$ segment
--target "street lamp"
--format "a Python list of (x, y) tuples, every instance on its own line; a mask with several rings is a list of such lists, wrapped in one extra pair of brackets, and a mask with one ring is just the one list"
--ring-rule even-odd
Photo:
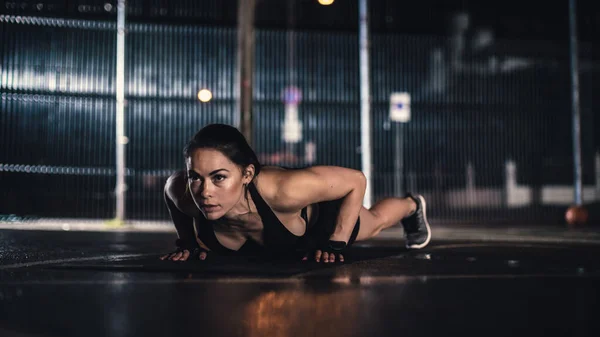
[(324, 5), (330, 5), (335, 1), (333, 0), (318, 0), (319, 4)]
[(198, 98), (201, 102), (205, 103), (211, 100), (212, 98), (212, 94), (210, 90), (206, 89), (203, 89), (198, 92)]

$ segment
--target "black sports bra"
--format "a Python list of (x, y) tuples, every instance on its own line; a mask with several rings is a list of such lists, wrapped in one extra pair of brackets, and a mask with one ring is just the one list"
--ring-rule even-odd
[(258, 192), (253, 182), (249, 184), (249, 191), (256, 206), (259, 215), (263, 223), (263, 245), (261, 246), (252, 240), (248, 240), (239, 250), (235, 251), (223, 246), (218, 240), (214, 232), (213, 223), (201, 215), (199, 221), (197, 228), (198, 237), (205, 245), (213, 251), (220, 254), (224, 254), (243, 253), (247, 252), (251, 253), (263, 251), (274, 252), (282, 252), (301, 251), (304, 249), (306, 241), (306, 233), (308, 233), (308, 220), (306, 207), (301, 210), (301, 216), (305, 221), (307, 228), (304, 235), (297, 236), (289, 231), (280, 221)]

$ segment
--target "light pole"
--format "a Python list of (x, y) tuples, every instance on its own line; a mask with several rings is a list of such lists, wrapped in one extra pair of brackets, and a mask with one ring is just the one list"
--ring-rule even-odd
[(579, 73), (578, 58), (577, 24), (576, 15), (576, 0), (569, 0), (570, 46), (570, 65), (572, 92), (572, 131), (573, 153), (574, 175), (574, 200), (576, 206), (581, 206), (583, 202), (582, 199), (582, 175), (581, 152), (580, 111)]
[(127, 140), (125, 133), (125, 121), (124, 117), (125, 107), (125, 88), (124, 84), (125, 80), (125, 22), (126, 0), (118, 0), (117, 9), (117, 26), (116, 71), (116, 186), (115, 188), (116, 202), (115, 222), (120, 225), (125, 219), (125, 200), (127, 188), (125, 178), (125, 147)]
[(367, 184), (363, 203), (366, 208), (370, 208), (372, 201), (372, 194), (371, 190), (372, 180), (371, 176), (372, 172), (372, 162), (371, 155), (372, 149), (371, 142), (370, 95), (370, 85), (369, 81), (370, 77), (369, 66), (369, 49), (370, 45), (368, 29), (368, 13), (367, 0), (359, 0), (359, 29), (360, 85), (361, 117), (361, 155), (362, 171), (366, 178)]
[(237, 49), (237, 65), (235, 85), (235, 94), (236, 104), (234, 122), (245, 137), (251, 146), (253, 142), (252, 131), (252, 107), (254, 51), (255, 38), (254, 29), (254, 23), (256, 0), (238, 0), (238, 16)]

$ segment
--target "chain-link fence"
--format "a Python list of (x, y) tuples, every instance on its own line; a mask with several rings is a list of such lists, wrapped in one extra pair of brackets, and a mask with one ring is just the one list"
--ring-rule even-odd
[[(497, 41), (482, 32), (470, 39), (380, 34), (371, 35), (371, 74), (374, 200), (411, 191), (423, 194), (429, 200), (431, 217), (456, 221), (549, 223), (561, 221), (565, 208), (573, 202), (571, 99), (568, 43)], [(116, 23), (109, 18), (93, 19), (59, 18), (57, 9), (51, 16), (0, 15), (0, 186), (0, 214), (41, 217), (111, 218), (114, 214), (115, 162), (115, 105)], [(181, 24), (160, 24), (134, 21), (127, 24), (126, 51), (126, 117), (127, 217), (138, 219), (168, 219), (162, 199), (162, 187), (168, 174), (184, 168), (181, 150), (187, 139), (206, 123), (234, 123), (236, 35), (234, 27)], [(358, 35), (354, 32), (256, 30), (254, 97), (254, 147), (265, 164), (300, 166), (324, 164), (361, 168)], [(590, 44), (580, 45), (584, 203), (600, 201), (600, 138), (594, 133), (600, 126), (592, 84), (600, 71), (600, 63)], [(411, 117), (407, 123), (390, 121), (390, 94), (409, 93)], [(204, 104), (196, 96), (200, 89), (210, 89), (213, 99)], [(142, 5), (134, 1), (129, 11), (143, 17)], [(95, 6), (110, 13), (115, 11), (99, 3)]]

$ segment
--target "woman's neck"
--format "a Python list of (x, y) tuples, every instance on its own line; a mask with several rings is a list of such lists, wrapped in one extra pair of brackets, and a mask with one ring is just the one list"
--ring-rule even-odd
[(256, 207), (249, 192), (248, 191), (244, 191), (241, 196), (237, 203), (221, 218), (226, 221), (237, 222), (245, 222), (250, 217), (254, 214), (258, 214)]
[(221, 227), (224, 230), (232, 230), (238, 232), (251, 232), (263, 227), (262, 226), (262, 221), (260, 216), (257, 211), (255, 206), (250, 197), (247, 199), (242, 197), (241, 203), (236, 204), (228, 213), (221, 218), (215, 221), (217, 225)]

